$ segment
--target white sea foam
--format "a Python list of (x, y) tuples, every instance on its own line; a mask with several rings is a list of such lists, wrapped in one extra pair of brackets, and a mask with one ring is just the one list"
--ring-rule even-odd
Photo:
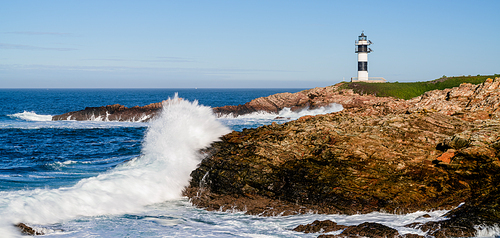
[(27, 121), (50, 121), (52, 120), (52, 116), (50, 115), (40, 115), (34, 112), (29, 112), (25, 111), (22, 113), (17, 113), (9, 115), (8, 116), (12, 118), (16, 118), (21, 119)]
[(145, 127), (149, 125), (146, 123), (124, 122), (120, 122), (112, 121), (114, 122), (92, 121), (28, 121), (4, 121), (0, 123), (0, 129), (40, 129), (44, 128), (61, 129), (100, 129), (105, 128), (128, 127)]
[(477, 231), (477, 237), (499, 237), (500, 233), (500, 227), (496, 225), (494, 226), (477, 226), (475, 227)]
[[(111, 114), (110, 115), (107, 111), (105, 116), (102, 116), (100, 115), (96, 117), (93, 113), (87, 120), (87, 121), (104, 122), (111, 122), (115, 121), (128, 122), (145, 122), (150, 119), (154, 115), (150, 114), (142, 113), (142, 114), (135, 116), (127, 120), (122, 120), (121, 116), (117, 119), (119, 120), (110, 120), (109, 117)], [(72, 121), (74, 120), (70, 119), (73, 117), (71, 116), (67, 116), (69, 117), (65, 120)]]
[(11, 224), (21, 222), (33, 224), (48, 224), (72, 219), (82, 216), (91, 216), (128, 213), (141, 211), (147, 205), (180, 198), (182, 189), (188, 184), (190, 172), (194, 170), (202, 157), (199, 150), (231, 131), (218, 121), (209, 107), (201, 106), (196, 102), (190, 102), (178, 99), (176, 94), (176, 98), (165, 103), (160, 117), (150, 123), (145, 138), (143, 148), (143, 155), (106, 173), (90, 178), (82, 180), (72, 187), (55, 189), (42, 189), (4, 193), (4, 198), (0, 200), (1, 215), (0, 234), (15, 235)]
[(333, 103), (328, 106), (314, 109), (305, 108), (301, 110), (297, 111), (293, 111), (289, 108), (285, 108), (281, 110), (278, 114), (260, 111), (247, 114), (241, 115), (234, 117), (230, 115), (226, 116), (221, 116), (221, 118), (250, 119), (265, 119), (286, 118), (292, 120), (297, 119), (303, 116), (310, 115), (317, 115), (331, 113), (341, 111), (343, 110), (343, 106), (341, 104)]
[(298, 119), (303, 116), (310, 115), (317, 115), (338, 112), (343, 110), (343, 106), (341, 104), (333, 103), (328, 106), (312, 109), (306, 108), (299, 111), (293, 111), (289, 108), (285, 108), (276, 114), (267, 112), (260, 111), (252, 113), (241, 115), (234, 117), (232, 115), (222, 116), (218, 119), (230, 126), (248, 126), (252, 127), (270, 124), (270, 123), (275, 122), (285, 122)]

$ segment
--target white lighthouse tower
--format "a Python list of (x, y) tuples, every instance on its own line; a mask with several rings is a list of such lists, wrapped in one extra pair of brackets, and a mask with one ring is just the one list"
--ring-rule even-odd
[(367, 36), (362, 33), (355, 42), (356, 47), (355, 51), (358, 55), (358, 68), (357, 77), (351, 78), (351, 82), (357, 82), (362, 81), (360, 82), (377, 83), (383, 83), (388, 82), (384, 78), (380, 77), (374, 77), (368, 78), (368, 53), (373, 51), (367, 47), (373, 43), (369, 40), (367, 40)]
[(368, 75), (368, 55), (372, 50), (367, 47), (373, 43), (369, 40), (367, 40), (367, 35), (366, 37), (362, 31), (362, 34), (359, 36), (357, 41), (355, 42), (356, 48), (355, 52), (358, 54), (358, 67), (357, 80), (360, 81), (367, 81), (369, 80)]

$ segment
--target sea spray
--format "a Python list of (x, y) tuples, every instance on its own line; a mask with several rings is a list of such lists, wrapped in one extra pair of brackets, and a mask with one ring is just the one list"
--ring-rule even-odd
[(343, 106), (341, 104), (333, 103), (332, 104), (313, 109), (307, 107), (300, 110), (294, 111), (286, 107), (279, 111), (277, 114), (263, 111), (259, 111), (251, 113), (236, 116), (230, 115), (221, 115), (220, 118), (229, 119), (268, 119), (283, 118), (287, 118), (291, 120), (297, 119), (303, 116), (310, 115), (314, 116), (315, 115), (325, 114), (329, 113), (338, 112), (343, 110)]
[(191, 102), (180, 99), (176, 96), (165, 103), (161, 115), (155, 120), (151, 122), (146, 133), (141, 156), (98, 176), (82, 180), (72, 187), (55, 189), (41, 189), (11, 192), (3, 192), (0, 207), (2, 207), (0, 234), (12, 234), (12, 225), (21, 222), (32, 224), (48, 224), (76, 218), (80, 216), (92, 216), (131, 213), (140, 211), (147, 205), (180, 198), (182, 189), (188, 184), (190, 172), (195, 169), (201, 158), (199, 150), (208, 146), (230, 130), (221, 124), (214, 115), (211, 108), (199, 105), (197, 101)]
[(271, 124), (273, 122), (283, 123), (288, 121), (295, 120), (303, 116), (312, 115), (312, 116), (317, 115), (338, 112), (343, 110), (343, 106), (341, 104), (333, 103), (330, 105), (313, 109), (305, 108), (301, 110), (297, 111), (293, 111), (289, 108), (285, 108), (277, 113), (272, 113), (261, 111), (251, 113), (237, 116), (235, 117), (231, 115), (224, 115), (219, 118), (219, 120), (226, 124), (230, 126), (235, 130), (239, 130), (248, 127), (254, 127)]

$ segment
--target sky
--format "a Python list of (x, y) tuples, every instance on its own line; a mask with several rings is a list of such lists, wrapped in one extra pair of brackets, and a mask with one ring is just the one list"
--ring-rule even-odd
[(500, 73), (500, 18), (498, 12), (500, 0), (448, 1), (404, 1), (266, 0), (221, 0), (106, 1), (0, 0), (0, 88), (307, 88), (328, 86), (357, 76), (357, 57), (354, 44), (362, 30), (373, 43), (370, 47), (373, 51), (368, 57), (369, 77), (383, 77), (390, 82), (408, 82), (433, 80), (442, 76), (487, 75)]

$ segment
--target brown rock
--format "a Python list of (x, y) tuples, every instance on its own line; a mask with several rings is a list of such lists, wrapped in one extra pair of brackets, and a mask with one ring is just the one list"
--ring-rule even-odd
[[(211, 153), (192, 174), (191, 188), (196, 190), (202, 178), (206, 180), (206, 191), (216, 194), (241, 198), (247, 196), (249, 192), (275, 201), (294, 203), (320, 213), (330, 213), (335, 212), (348, 214), (365, 213), (376, 211), (406, 212), (442, 208), (452, 208), (469, 197), (469, 188), (458, 181), (463, 181), (432, 163), (441, 151), (436, 150), (436, 145), (457, 133), (473, 127), (471, 123), (438, 113), (389, 115), (381, 117), (361, 115), (348, 111), (306, 118), (279, 125), (273, 125), (231, 133), (223, 137), (221, 142), (214, 143), (211, 149)], [(210, 196), (192, 201), (201, 207), (212, 206), (216, 209), (219, 205), (218, 197)], [(248, 208), (247, 213), (260, 214), (253, 211)], [(245, 210), (244, 206), (237, 209)]]
[(308, 233), (326, 233), (336, 231), (343, 230), (340, 234), (336, 235), (321, 235), (317, 237), (359, 237), (386, 238), (390, 237), (407, 238), (419, 238), (424, 236), (414, 234), (410, 234), (400, 235), (398, 231), (382, 224), (366, 222), (359, 225), (349, 226), (339, 225), (333, 221), (327, 220), (321, 221), (317, 220), (307, 225), (300, 225), (293, 229), (294, 231)]
[(366, 222), (356, 226), (350, 226), (345, 229), (341, 234), (337, 235), (321, 235), (317, 237), (349, 237), (349, 238), (353, 237), (357, 237), (361, 238), (363, 237), (376, 238), (385, 238), (408, 237), (413, 237), (417, 236), (412, 234), (410, 235), (400, 236), (398, 231), (394, 229), (384, 225), (376, 223)]
[(385, 238), (398, 237), (399, 235), (398, 231), (394, 229), (381, 224), (368, 222), (366, 222), (357, 226), (353, 226), (349, 227), (341, 233), (338, 237), (351, 237), (356, 236), (360, 237), (381, 238)]
[(429, 235), (437, 238), (458, 237), (475, 237), (477, 232), (471, 222), (459, 223), (453, 222), (449, 220), (444, 221), (436, 222), (428, 222), (424, 224), (420, 224), (416, 223), (414, 224), (410, 224), (408, 227), (420, 229), (425, 232)]
[(29, 235), (33, 235), (31, 236), (38, 235), (44, 235), (44, 233), (42, 232), (37, 231), (27, 225), (23, 223), (18, 223), (20, 224), (14, 225), (19, 228), (22, 234)]
[(409, 111), (414, 112), (423, 110), (439, 112), (449, 115), (453, 115), (469, 121), (482, 120), (493, 118), (500, 119), (500, 78), (496, 78), (495, 80), (489, 79), (483, 83), (478, 85), (474, 85), (466, 83), (454, 88), (442, 90), (435, 90), (427, 92), (420, 96), (408, 101), (410, 107)]
[(159, 113), (162, 106), (165, 101), (158, 103), (153, 103), (142, 107), (136, 106), (129, 108), (119, 104), (110, 105), (99, 107), (88, 107), (83, 110), (79, 111), (70, 112), (60, 115), (53, 116), (52, 119), (53, 121), (62, 120), (71, 120), (84, 121), (88, 120), (107, 121), (138, 121), (143, 122), (148, 121), (153, 118)]
[(441, 155), (436, 159), (444, 163), (449, 164), (451, 162), (451, 158), (453, 158), (455, 154), (455, 150), (451, 150), (451, 149)]
[(315, 221), (309, 224), (305, 225), (300, 225), (293, 229), (294, 231), (308, 233), (317, 233), (319, 232), (324, 233), (341, 230), (348, 228), (348, 226), (340, 225), (330, 220), (318, 221), (320, 220), (315, 220)]
[(302, 91), (295, 93), (282, 93), (255, 99), (245, 104), (236, 106), (227, 106), (214, 108), (214, 113), (226, 115), (230, 114), (234, 116), (260, 111), (264, 111), (272, 113), (276, 113), (285, 108), (291, 108), (293, 112), (307, 108), (312, 109), (328, 106), (333, 103), (341, 104), (345, 108), (349, 108), (372, 107), (367, 113), (377, 114), (381, 113), (373, 109), (377, 108), (380, 109), (382, 104), (386, 105), (384, 114), (392, 110), (396, 110), (405, 111), (407, 107), (404, 100), (396, 99), (388, 97), (378, 97), (371, 95), (360, 95), (353, 92), (353, 90), (340, 90), (341, 84), (320, 88), (316, 88)]

